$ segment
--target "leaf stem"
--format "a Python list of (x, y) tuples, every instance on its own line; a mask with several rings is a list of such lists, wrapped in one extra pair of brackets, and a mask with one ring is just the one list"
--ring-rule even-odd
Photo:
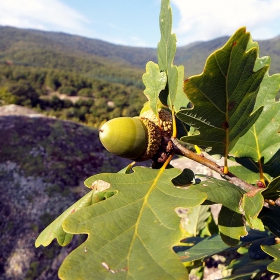
[[(227, 158), (229, 151), (228, 146), (229, 148), (229, 130), (227, 125), (226, 130), (226, 143), (225, 147), (224, 162), (224, 167), (223, 172), (225, 175), (229, 173), (228, 164)], [(226, 123), (228, 123), (227, 121)]]
[(197, 154), (191, 151), (190, 150), (179, 143), (178, 139), (172, 137), (171, 140), (173, 144), (174, 153), (180, 155), (182, 155), (195, 161), (207, 167), (221, 175), (221, 177), (227, 180), (231, 183), (239, 187), (245, 191), (247, 192), (252, 191), (256, 191), (258, 188), (244, 181), (237, 177), (233, 174), (229, 172), (226, 174), (224, 174), (224, 167), (220, 166), (213, 161), (207, 158)]
[(258, 161), (259, 166), (260, 180), (264, 185), (265, 186), (266, 185), (265, 182), (263, 170), (263, 168), (262, 163), (260, 158)]
[(172, 137), (175, 138), (177, 137), (177, 128), (175, 114), (174, 110), (174, 106), (172, 106), (172, 116), (173, 130)]

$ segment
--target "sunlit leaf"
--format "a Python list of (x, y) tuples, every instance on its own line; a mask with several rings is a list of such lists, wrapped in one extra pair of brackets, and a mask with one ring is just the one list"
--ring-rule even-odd
[[(171, 180), (179, 175), (180, 171), (176, 169), (158, 170), (141, 167), (134, 167), (134, 173), (128, 174), (101, 174), (90, 177), (85, 183), (89, 187), (97, 180), (101, 180), (110, 184), (110, 191), (117, 194), (99, 203), (91, 205), (70, 215), (63, 223), (64, 231), (74, 234), (88, 234), (88, 240), (66, 257), (58, 273), (62, 279), (105, 279), (114, 273), (121, 278), (130, 276), (135, 279), (145, 279), (153, 270), (153, 278), (178, 279), (187, 277), (187, 272), (174, 252), (172, 246), (179, 243), (183, 236), (183, 232), (180, 228), (180, 218), (175, 211), (175, 207), (193, 207), (203, 202), (207, 195), (199, 190), (176, 188)], [(88, 271), (84, 267), (89, 267), (93, 274), (88, 276)]]
[(253, 227), (253, 223), (252, 225), (254, 219), (257, 218), (263, 206), (264, 200), (263, 196), (261, 192), (263, 190), (255, 188), (257, 189), (249, 192), (248, 192), (243, 196), (242, 201), (240, 204), (240, 206), (245, 217), (250, 226)]
[(210, 210), (209, 206), (202, 205), (198, 205), (196, 206), (188, 209), (180, 207), (176, 208), (176, 211), (178, 214), (182, 219), (182, 226), (186, 231), (187, 236), (197, 236), (201, 230), (205, 228), (206, 227), (207, 219), (209, 218), (210, 214)]
[(269, 246), (265, 245), (261, 246), (264, 251), (271, 256), (274, 257), (274, 261), (268, 265), (267, 269), (272, 272), (276, 273), (280, 273), (280, 244), (276, 244), (276, 245)]
[(245, 28), (241, 28), (233, 35), (223, 47), (212, 54), (207, 60), (203, 73), (200, 75), (194, 76), (185, 81), (185, 91), (188, 97), (194, 106), (193, 108), (181, 110), (177, 113), (177, 117), (186, 123), (198, 129), (200, 133), (199, 135), (185, 137), (181, 138), (185, 141), (201, 146), (213, 148), (211, 153), (223, 154), (227, 156), (228, 152), (233, 148), (239, 138), (246, 133), (258, 118), (262, 110), (261, 106), (256, 110), (254, 110), (255, 100), (264, 75), (267, 70), (266, 66), (255, 72), (253, 70), (258, 53), (258, 49), (254, 46), (249, 50), (247, 50), (247, 45), (250, 39), (250, 34), (245, 32)]
[[(249, 183), (256, 185), (257, 183), (260, 179), (260, 168), (259, 163), (254, 161), (250, 158), (238, 158), (230, 157), (231, 160), (236, 162), (241, 165), (235, 165), (230, 166), (230, 171), (236, 175), (234, 176), (236, 176), (244, 180)], [(263, 175), (265, 179), (268, 183), (272, 181), (274, 177), (280, 176), (280, 151), (278, 151), (267, 164), (262, 164)]]
[[(158, 62), (160, 70), (164, 71), (167, 75), (168, 83), (167, 91), (165, 92), (165, 96), (161, 99), (164, 104), (170, 106), (170, 108), (173, 106), (176, 99), (178, 88), (178, 83), (183, 82), (182, 75), (182, 67), (180, 70), (180, 76), (179, 74), (178, 67), (173, 65), (173, 62), (176, 51), (176, 35), (171, 33), (172, 31), (172, 11), (170, 5), (170, 0), (162, 0), (161, 5), (161, 10), (159, 20), (160, 24), (161, 38), (158, 44)], [(179, 85), (179, 93), (180, 91), (180, 87)]]
[(158, 100), (160, 92), (164, 89), (166, 85), (167, 79), (165, 72), (160, 72), (159, 66), (155, 63), (151, 61), (147, 63), (146, 68), (146, 72), (143, 76), (143, 82), (146, 87), (145, 91), (144, 89), (144, 94), (146, 95), (150, 102), (149, 103), (150, 108), (151, 108), (155, 115), (157, 115), (158, 111)]
[[(218, 225), (223, 241), (227, 244), (231, 246), (235, 246), (239, 241), (241, 237), (247, 235), (247, 232), (245, 226), (245, 221), (243, 215), (245, 214), (243, 209), (240, 206), (244, 198), (245, 193), (243, 190), (228, 182), (215, 179), (208, 179), (198, 184), (191, 186), (190, 189), (194, 188), (202, 191), (207, 194), (207, 199), (205, 203), (209, 202), (223, 205), (218, 217)], [(254, 210), (251, 211), (255, 214)]]
[(230, 246), (237, 246), (242, 236), (246, 236), (248, 233), (246, 229), (243, 216), (241, 214), (223, 206), (222, 206), (218, 219), (218, 225), (220, 232), (221, 237), (224, 242)]
[(245, 135), (241, 137), (232, 151), (231, 154), (237, 157), (247, 157), (251, 158), (256, 162), (262, 159), (263, 164), (267, 163), (280, 149), (280, 134), (278, 129), (280, 117), (280, 102), (276, 102), (275, 98), (280, 88), (280, 74), (269, 76), (267, 72), (260, 86), (260, 88), (255, 105), (255, 110), (261, 106), (265, 106), (260, 117)]
[(62, 223), (67, 217), (80, 210), (93, 204), (103, 200), (113, 195), (115, 193), (111, 192), (99, 193), (95, 191), (91, 191), (83, 197), (70, 207), (54, 221), (47, 227), (42, 231), (36, 240), (35, 247), (39, 247), (40, 245), (47, 246), (55, 239), (57, 239), (58, 244), (62, 246), (68, 245), (72, 239), (73, 235), (64, 231), (62, 227)]
[(230, 183), (230, 182), (212, 178), (202, 181), (201, 183), (190, 186), (190, 189), (198, 189), (203, 192), (207, 193), (207, 201), (211, 202), (213, 204), (221, 204), (226, 207), (236, 212), (241, 214), (240, 203), (245, 192), (241, 189)]
[(168, 73), (168, 71), (173, 64), (174, 56), (175, 58), (176, 48), (176, 35), (171, 33), (172, 31), (172, 11), (170, 5), (170, 0), (162, 0), (161, 3), (161, 9), (159, 19), (160, 30), (161, 36), (160, 42), (158, 44), (158, 61), (160, 69), (165, 72)]
[(187, 107), (188, 103), (189, 105), (189, 100), (187, 97), (187, 96), (184, 91), (184, 67), (182, 66), (178, 66), (178, 77), (177, 92), (175, 100), (173, 102), (175, 112), (177, 112), (181, 109)]

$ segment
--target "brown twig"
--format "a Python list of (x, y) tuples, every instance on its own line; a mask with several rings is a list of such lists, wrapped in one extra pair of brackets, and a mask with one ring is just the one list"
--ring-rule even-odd
[(224, 174), (224, 170), (223, 167), (218, 165), (213, 161), (207, 158), (197, 154), (193, 152), (179, 143), (177, 139), (172, 137), (170, 140), (172, 141), (173, 145), (174, 153), (180, 155), (182, 155), (199, 163), (203, 165), (220, 174), (222, 178), (226, 179), (227, 180), (231, 183), (239, 187), (245, 191), (247, 192), (254, 191), (258, 190), (258, 188), (242, 180), (231, 173)]

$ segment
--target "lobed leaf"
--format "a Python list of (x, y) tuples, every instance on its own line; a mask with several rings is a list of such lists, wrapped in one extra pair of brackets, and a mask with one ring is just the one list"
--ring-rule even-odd
[(256, 101), (254, 109), (264, 106), (261, 116), (249, 130), (245, 135), (241, 137), (231, 152), (235, 157), (247, 157), (252, 158), (256, 163), (262, 159), (263, 164), (267, 163), (280, 149), (280, 135), (279, 131), (280, 109), (280, 102), (276, 102), (275, 98), (280, 88), (280, 74), (269, 76), (267, 72), (260, 86), (260, 89)]
[[(280, 75), (276, 74), (271, 76), (267, 72), (260, 86), (260, 89), (256, 100), (255, 109), (262, 105), (265, 107), (260, 117), (245, 135), (240, 138), (236, 145), (232, 150), (231, 153), (242, 166), (234, 166), (230, 169), (234, 174), (250, 183), (256, 183), (260, 177), (260, 172), (263, 172), (266, 181), (270, 182), (275, 177), (280, 175), (280, 138), (279, 129), (277, 121), (280, 116), (280, 101), (276, 102), (276, 96), (280, 87)], [(265, 65), (270, 65), (270, 57), (263, 57), (256, 60), (255, 66), (254, 70), (258, 70)], [(250, 41), (248, 45), (249, 47), (256, 46), (258, 47), (258, 43)], [(259, 169), (261, 165), (262, 170)]]
[[(108, 199), (85, 208), (69, 216), (63, 223), (63, 229), (72, 234), (88, 234), (88, 239), (65, 259), (59, 271), (59, 276), (63, 279), (109, 279), (113, 273), (117, 279), (129, 278), (134, 279), (144, 279), (149, 276), (152, 270), (154, 278), (171, 279), (187, 279), (187, 271), (171, 248), (182, 239), (183, 231), (180, 227), (180, 218), (174, 211), (176, 207), (193, 207), (202, 203), (207, 195), (199, 190), (176, 188), (171, 180), (179, 175), (180, 171), (176, 169), (158, 170), (141, 167), (134, 167), (134, 173), (128, 174), (101, 174), (93, 176), (86, 180), (85, 184), (89, 187), (97, 180), (101, 180), (110, 184), (110, 190), (117, 193)], [(92, 274), (88, 275), (87, 267), (91, 268)]]
[(147, 97), (149, 99), (149, 103), (150, 107), (156, 116), (158, 113), (158, 100), (160, 92), (165, 89), (167, 78), (165, 72), (160, 72), (159, 66), (155, 63), (151, 61), (147, 63), (146, 68), (146, 72), (143, 76), (143, 82), (146, 87), (144, 91), (144, 93)]
[(252, 228), (255, 226), (256, 220), (263, 207), (264, 198), (261, 193), (265, 189), (257, 189), (250, 192), (246, 192), (227, 181), (223, 181), (215, 179), (209, 179), (190, 187), (190, 188), (195, 188), (206, 193), (207, 197), (205, 204), (209, 202), (223, 205), (218, 217), (218, 224), (221, 236), (225, 243), (231, 246), (235, 246), (239, 241), (242, 236), (246, 236), (247, 232), (245, 226), (245, 218)]
[(182, 137), (182, 140), (200, 146), (212, 148), (211, 153), (216, 154), (222, 154), (227, 156), (229, 151), (232, 149), (240, 137), (246, 133), (258, 118), (262, 111), (261, 106), (254, 111), (254, 107), (257, 94), (264, 75), (267, 70), (267, 66), (262, 67), (255, 72), (253, 71), (256, 59), (258, 54), (258, 50), (255, 46), (247, 51), (247, 46), (250, 39), (250, 34), (246, 32), (245, 28), (241, 28), (234, 34), (222, 48), (215, 52), (207, 59), (204, 71), (201, 75), (193, 76), (185, 81), (185, 92), (192, 103), (194, 107), (190, 109), (183, 109), (177, 113), (177, 117), (183, 121), (199, 130), (200, 134), (198, 135)]
[(174, 56), (175, 58), (176, 48), (176, 35), (171, 33), (172, 31), (172, 11), (170, 5), (170, 0), (162, 0), (161, 3), (161, 9), (159, 19), (159, 21), (161, 36), (160, 42), (158, 44), (158, 62), (160, 69), (161, 70), (166, 72), (166, 74), (173, 64)]
[(36, 240), (35, 245), (37, 247), (41, 246), (39, 245), (47, 246), (55, 239), (57, 239), (58, 244), (62, 246), (68, 245), (72, 239), (73, 235), (65, 231), (62, 226), (63, 221), (69, 216), (78, 211), (93, 204), (108, 198), (115, 193), (110, 192), (102, 193), (96, 193), (96, 191), (91, 191), (83, 197), (70, 207), (48, 226), (42, 231)]
[[(167, 74), (168, 86), (166, 90), (161, 97), (162, 104), (168, 105), (172, 108), (178, 95), (181, 99), (182, 97), (183, 74), (183, 70), (184, 71), (182, 67), (178, 68), (179, 67), (173, 65), (173, 61), (175, 56), (176, 50), (176, 35), (171, 33), (172, 31), (172, 11), (170, 5), (170, 0), (161, 0), (161, 10), (159, 20), (161, 34), (161, 38), (157, 48), (158, 52), (158, 63), (161, 71), (163, 71)], [(182, 106), (187, 106), (187, 103), (184, 105)]]

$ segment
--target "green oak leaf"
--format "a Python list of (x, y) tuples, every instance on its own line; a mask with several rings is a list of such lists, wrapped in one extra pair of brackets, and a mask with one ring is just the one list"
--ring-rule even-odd
[[(241, 137), (234, 148), (230, 153), (238, 157), (250, 157), (256, 162), (263, 158), (263, 164), (267, 163), (280, 149), (280, 135), (279, 122), (278, 122), (280, 115), (280, 101), (276, 102), (276, 97), (280, 87), (280, 74), (275, 74), (271, 76), (267, 72), (260, 86), (260, 89), (256, 100), (255, 109), (262, 105), (264, 106), (261, 116), (247, 133)], [(254, 70), (258, 70), (265, 65), (270, 65), (270, 57), (263, 57), (256, 60), (255, 66)], [(250, 41), (248, 46), (257, 46), (259, 45), (255, 42)], [(249, 146), (246, 145), (246, 141), (250, 142)]]
[(259, 49), (255, 46), (247, 50), (247, 46), (250, 39), (250, 34), (246, 32), (245, 28), (241, 28), (233, 35), (223, 47), (212, 54), (207, 60), (203, 73), (199, 75), (191, 77), (185, 81), (185, 92), (192, 103), (194, 107), (190, 109), (183, 109), (177, 113), (177, 117), (183, 121), (199, 130), (200, 134), (192, 136), (187, 136), (182, 138), (183, 141), (195, 144), (199, 146), (212, 148), (211, 153), (227, 155), (234, 146), (239, 138), (246, 133), (258, 118), (262, 111), (263, 107), (254, 110), (255, 101), (260, 85), (267, 70), (267, 65), (253, 72)]
[(269, 199), (274, 200), (274, 201), (280, 197), (280, 177), (278, 177), (276, 178), (270, 182), (266, 189), (262, 192), (262, 194), (265, 199)]
[(270, 246), (275, 244), (275, 236), (273, 235), (266, 238), (257, 240), (254, 240), (250, 246), (248, 252), (250, 258), (256, 260), (265, 259), (269, 256), (262, 250), (261, 246), (263, 245)]
[[(207, 199), (204, 204), (210, 203), (221, 204), (223, 205), (218, 217), (218, 225), (220, 232), (222, 238), (224, 242), (230, 246), (235, 246), (239, 241), (241, 237), (247, 235), (247, 232), (245, 227), (245, 223), (243, 215), (245, 215), (244, 208), (243, 210), (240, 206), (244, 199), (245, 191), (226, 181), (219, 180), (215, 179), (209, 179), (201, 182), (200, 184), (192, 185), (190, 189), (194, 188), (206, 193), (207, 195)], [(256, 212), (252, 210), (251, 214)]]
[(182, 226), (186, 231), (186, 235), (189, 236), (195, 236), (199, 235), (200, 231), (204, 229), (207, 225), (207, 221), (210, 215), (210, 207), (206, 205), (197, 205), (197, 206), (190, 208), (185, 208), (179, 207), (175, 210), (182, 219)]
[(248, 233), (246, 229), (243, 217), (243, 215), (230, 209), (226, 207), (222, 206), (218, 219), (218, 225), (220, 232), (221, 237), (222, 239), (227, 245), (232, 246), (236, 246), (240, 242), (240, 238), (247, 235)]
[[(260, 178), (260, 168), (261, 168), (266, 181), (270, 182), (275, 177), (280, 175), (280, 142), (279, 125), (278, 121), (280, 116), (280, 101), (276, 102), (275, 98), (280, 87), (280, 75), (276, 74), (271, 76), (267, 72), (260, 86), (260, 89), (256, 100), (255, 109), (262, 105), (264, 106), (261, 116), (245, 135), (240, 138), (235, 146), (230, 153), (236, 158), (231, 157), (231, 159), (236, 161), (242, 165), (240, 166), (234, 166), (230, 169), (235, 175), (250, 183), (255, 184)], [(265, 57), (257, 59), (254, 70), (258, 70), (265, 65), (270, 65), (270, 57)], [(253, 45), (253, 42), (252, 43), (247, 45)]]
[(263, 207), (259, 215), (259, 217), (262, 221), (264, 225), (265, 226), (274, 234), (279, 237), (280, 237), (280, 207), (276, 205), (274, 206), (270, 206), (268, 209), (267, 207)]
[(183, 236), (183, 230), (180, 226), (180, 218), (175, 211), (175, 207), (193, 207), (202, 203), (206, 199), (206, 194), (198, 190), (192, 189), (186, 189), (175, 187), (171, 180), (181, 174), (178, 169), (159, 170), (135, 166), (133, 174), (99, 174), (87, 179), (85, 183), (88, 187), (92, 186), (96, 181), (101, 180), (111, 185), (108, 190), (117, 194), (99, 203), (88, 206), (68, 216), (63, 223), (64, 231), (74, 234), (87, 234), (88, 238), (84, 243), (67, 256), (59, 270), (60, 279), (108, 279), (112, 277), (119, 279), (129, 278), (134, 279), (144, 279), (150, 276), (151, 270), (155, 279), (187, 279), (188, 274), (178, 257), (172, 250), (172, 246), (179, 243)]
[(256, 187), (256, 190), (251, 191), (244, 194), (240, 206), (245, 217), (249, 225), (253, 228), (253, 220), (257, 218), (259, 214), (262, 209), (264, 201), (264, 196), (263, 198), (262, 191), (265, 189), (257, 189)]
[(221, 204), (226, 207), (233, 211), (241, 214), (240, 204), (245, 193), (242, 189), (237, 187), (229, 182), (212, 178), (199, 182), (201, 183), (190, 186), (189, 189), (196, 189), (207, 194), (207, 200), (205, 203), (206, 205), (208, 201), (211, 204)]
[(195, 238), (191, 237), (184, 240), (184, 243), (189, 244), (193, 243), (195, 245), (187, 246), (188, 245), (179, 247), (179, 252), (177, 253), (180, 257), (183, 262), (187, 262), (201, 259), (217, 254), (222, 251), (235, 249), (241, 246), (249, 245), (253, 241), (262, 240), (268, 237), (268, 232), (262, 232), (254, 230), (250, 230), (247, 236), (241, 239), (241, 242), (234, 248), (228, 246), (222, 239), (220, 235), (213, 235), (209, 237), (202, 238)]
[(142, 77), (144, 85), (146, 86), (144, 93), (147, 97), (149, 99), (149, 103), (150, 107), (156, 116), (158, 113), (158, 100), (160, 92), (165, 89), (167, 78), (165, 72), (160, 72), (159, 66), (155, 63), (151, 61), (147, 63), (146, 68), (146, 72)]
[(168, 105), (172, 108), (177, 97), (178, 87), (179, 89), (179, 96), (181, 91), (180, 87), (180, 82), (184, 82), (181, 74), (182, 70), (182, 66), (179, 73), (178, 67), (173, 65), (173, 61), (175, 56), (176, 50), (176, 41), (177, 43), (176, 35), (171, 33), (172, 31), (172, 11), (170, 5), (170, 0), (161, 0), (161, 9), (159, 19), (161, 38), (158, 44), (158, 63), (161, 71), (163, 71), (167, 74), (168, 86), (166, 91), (164, 91), (164, 96), (160, 98), (163, 104)]
[[(259, 179), (260, 181), (260, 167), (259, 163), (254, 161), (253, 159), (245, 157), (244, 158), (230, 157), (229, 159), (238, 163), (238, 165), (232, 164), (234, 165), (230, 165), (230, 171), (238, 177), (244, 180), (249, 183), (254, 184), (256, 184)], [(280, 175), (280, 152), (279, 150), (268, 163), (264, 164), (262, 164), (263, 173), (264, 177), (267, 182), (271, 182), (272, 181), (274, 177), (276, 177)]]
[(177, 92), (175, 100), (173, 102), (175, 112), (177, 112), (181, 109), (188, 106), (189, 102), (190, 102), (186, 95), (184, 91), (184, 66), (178, 66), (178, 77)]
[(176, 51), (176, 44), (177, 40), (175, 34), (171, 34), (172, 30), (172, 11), (170, 5), (170, 0), (162, 0), (161, 3), (161, 9), (159, 19), (159, 21), (161, 36), (160, 42), (158, 44), (158, 63), (161, 70), (166, 72), (167, 73), (168, 73), (168, 69), (172, 66)]
[(278, 129), (280, 117), (280, 102), (276, 102), (275, 98), (280, 88), (280, 74), (269, 76), (267, 72), (260, 87), (260, 88), (255, 105), (255, 109), (263, 105), (264, 108), (260, 117), (249, 130), (245, 135), (240, 138), (231, 152), (235, 157), (250, 157), (256, 162), (262, 160), (265, 165), (280, 149), (280, 134)]
[(231, 246), (235, 246), (239, 241), (241, 237), (246, 235), (247, 233), (245, 226), (245, 219), (253, 229), (256, 217), (257, 218), (263, 207), (264, 198), (261, 193), (265, 189), (258, 189), (248, 192), (246, 192), (227, 181), (223, 181), (212, 178), (201, 182), (200, 184), (193, 185), (189, 188), (195, 188), (207, 194), (207, 199), (204, 204), (211, 203), (222, 204), (223, 206), (218, 218), (218, 224), (221, 236), (225, 243)]
[(262, 245), (261, 247), (263, 250), (265, 252), (271, 256), (274, 257), (274, 261), (268, 265), (267, 269), (272, 272), (275, 273), (280, 273), (280, 244), (278, 244), (270, 246), (266, 245)]
[(39, 247), (40, 245), (47, 246), (55, 239), (57, 239), (58, 244), (62, 246), (68, 245), (72, 239), (73, 235), (64, 231), (62, 227), (63, 222), (68, 216), (73, 214), (73, 213), (78, 211), (93, 204), (108, 198), (114, 194), (113, 192), (99, 193), (95, 191), (91, 191), (83, 197), (70, 207), (62, 214), (41, 232), (37, 239), (34, 246)]
[(247, 254), (240, 258), (236, 259), (233, 260), (230, 265), (225, 269), (230, 270), (231, 270), (230, 275), (230, 276), (225, 277), (222, 279), (227, 279), (234, 280), (232, 279), (241, 280), (247, 280), (251, 279), (252, 275), (263, 272), (263, 273), (267, 272), (267, 267), (271, 262), (272, 261), (267, 259), (263, 260), (253, 260), (249, 258)]
[[(220, 235), (212, 235), (214, 236), (207, 237), (201, 240), (185, 250), (181, 251), (177, 253), (183, 262), (188, 262), (197, 260), (205, 258), (213, 255), (230, 248), (227, 244), (225, 244)], [(187, 243), (191, 243), (193, 239), (194, 238), (188, 238), (184, 241)]]

